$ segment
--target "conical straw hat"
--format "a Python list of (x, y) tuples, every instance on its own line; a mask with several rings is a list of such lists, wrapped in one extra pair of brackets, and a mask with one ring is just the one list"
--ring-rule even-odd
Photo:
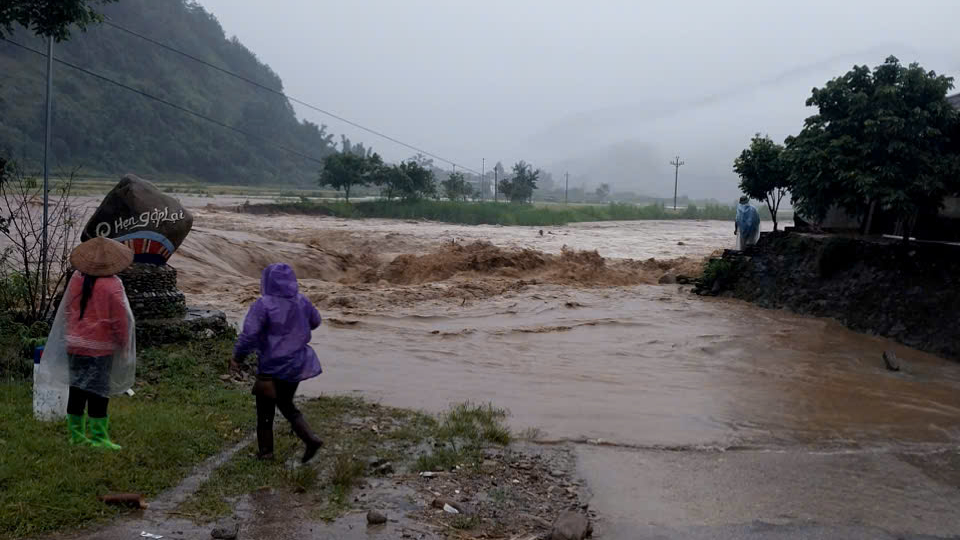
[(97, 237), (86, 241), (77, 246), (71, 254), (70, 261), (72, 266), (84, 274), (98, 277), (115, 275), (130, 266), (134, 257), (132, 250), (117, 241), (103, 237)]

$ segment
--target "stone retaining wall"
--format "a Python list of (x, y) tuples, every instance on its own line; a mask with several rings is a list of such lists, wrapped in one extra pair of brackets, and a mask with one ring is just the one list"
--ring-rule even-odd
[(727, 251), (722, 258), (710, 261), (696, 291), (700, 294), (735, 297), (769, 308), (786, 308), (798, 313), (834, 318), (854, 330), (889, 337), (909, 346), (954, 359), (960, 358), (960, 246), (941, 244), (903, 244), (898, 241), (866, 241), (858, 238), (792, 233), (764, 233), (757, 245), (743, 252)]

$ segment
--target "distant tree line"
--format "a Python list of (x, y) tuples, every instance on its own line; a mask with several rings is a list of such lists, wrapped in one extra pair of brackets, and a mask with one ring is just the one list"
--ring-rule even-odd
[(872, 70), (865, 66), (856, 66), (846, 74), (830, 81), (822, 88), (815, 88), (805, 104), (817, 108), (818, 113), (808, 117), (799, 135), (787, 137), (783, 144), (776, 143), (767, 136), (756, 135), (734, 163), (733, 169), (740, 177), (740, 189), (752, 198), (765, 201), (776, 222), (776, 213), (782, 199), (789, 192), (795, 209), (808, 218), (821, 221), (831, 208), (838, 207), (861, 222), (861, 231), (869, 235), (876, 212), (883, 212), (895, 217), (905, 242), (909, 238), (920, 216), (936, 216), (946, 197), (960, 193), (960, 116), (946, 98), (954, 79), (923, 69), (916, 63), (904, 67), (895, 57), (890, 57)]
[[(342, 138), (340, 151), (325, 157), (318, 179), (319, 186), (332, 188), (342, 192), (348, 201), (356, 188), (373, 186), (380, 189), (381, 195), (390, 200), (412, 201), (430, 198), (439, 199), (444, 197), (452, 201), (465, 201), (483, 198), (481, 186), (487, 187), (475, 174), (472, 183), (463, 172), (440, 172), (447, 177), (440, 182), (433, 160), (420, 154), (397, 164), (386, 164), (378, 153), (359, 145), (352, 145), (348, 139)], [(499, 179), (495, 196), (514, 203), (530, 203), (541, 172), (523, 160), (513, 166), (513, 176)]]

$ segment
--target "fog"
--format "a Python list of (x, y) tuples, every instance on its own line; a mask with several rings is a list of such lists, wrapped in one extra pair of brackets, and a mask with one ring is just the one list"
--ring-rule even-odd
[[(234, 0), (200, 0), (221, 22), (228, 35), (235, 35), (280, 75), (289, 94), (475, 170), (501, 161), (507, 166), (522, 158), (560, 178), (565, 171), (587, 185), (609, 182), (617, 189), (657, 196), (672, 195), (674, 170), (669, 163), (677, 154), (686, 163), (680, 170), (680, 194), (731, 200), (738, 192), (731, 162), (756, 131), (780, 140), (798, 131), (811, 111), (803, 105), (811, 89), (859, 64), (878, 65), (889, 55), (953, 76), (960, 74), (959, 2), (952, 0), (901, 1), (879, 0), (806, 0), (802, 3), (759, 0), (614, 1), (518, 0), (387, 0), (238, 2)], [(309, 110), (298, 108), (299, 115), (371, 145), (387, 159), (400, 161), (414, 152)]]

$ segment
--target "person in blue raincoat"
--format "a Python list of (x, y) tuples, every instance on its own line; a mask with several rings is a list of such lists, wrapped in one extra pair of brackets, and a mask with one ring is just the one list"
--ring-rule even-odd
[(737, 235), (737, 242), (736, 249), (741, 250), (756, 243), (759, 237), (760, 229), (760, 218), (757, 209), (749, 204), (749, 198), (746, 196), (742, 196), (739, 201), (736, 213), (734, 234)]

